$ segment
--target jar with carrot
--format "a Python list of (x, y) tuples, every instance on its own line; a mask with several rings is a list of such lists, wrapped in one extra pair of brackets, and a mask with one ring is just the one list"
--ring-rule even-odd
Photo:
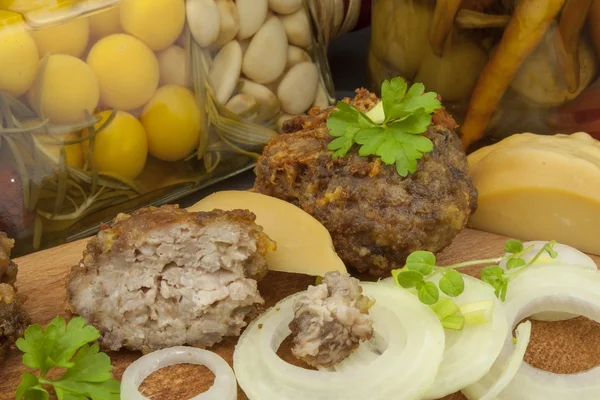
[(372, 33), (369, 54), (369, 74), (373, 88), (378, 88), (383, 80), (399, 75), (409, 80), (423, 82), (428, 90), (435, 91), (441, 95), (447, 107), (461, 125), (459, 129), (465, 149), (471, 149), (503, 138), (511, 134), (525, 131), (546, 134), (585, 131), (600, 138), (600, 83), (595, 83), (598, 77), (600, 57), (600, 0), (374, 0), (372, 12)]

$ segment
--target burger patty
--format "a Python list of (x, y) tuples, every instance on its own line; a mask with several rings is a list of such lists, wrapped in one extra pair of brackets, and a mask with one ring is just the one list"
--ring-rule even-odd
[[(315, 107), (305, 116), (298, 116), (284, 123), (284, 134), (273, 138), (265, 148), (255, 168), (256, 178), (254, 190), (295, 204), (319, 220), (330, 232), (337, 252), (345, 263), (359, 271), (378, 276), (389, 275), (390, 270), (402, 267), (407, 256), (415, 250), (439, 251), (449, 245), (458, 232), (464, 228), (471, 214), (476, 210), (477, 192), (468, 174), (467, 160), (459, 139), (454, 130), (457, 126), (452, 117), (442, 109), (433, 115), (433, 123), (424, 134), (434, 143), (434, 149), (418, 161), (416, 172), (405, 177), (400, 176), (393, 165), (386, 165), (377, 157), (360, 157), (355, 145), (345, 157), (334, 159), (327, 146), (332, 139), (326, 126), (327, 118), (335, 108), (321, 109)], [(354, 99), (343, 99), (363, 111), (368, 111), (380, 100), (374, 95), (361, 88)]]
[(173, 206), (152, 207), (140, 210), (131, 215), (119, 214), (110, 226), (103, 226), (98, 234), (90, 241), (79, 265), (73, 267), (67, 281), (68, 300), (71, 310), (98, 328), (101, 334), (100, 342), (103, 348), (111, 350), (126, 349), (148, 351), (185, 344), (207, 348), (228, 336), (236, 336), (264, 301), (257, 290), (257, 282), (267, 274), (265, 254), (274, 244), (254, 221), (254, 214), (240, 210), (191, 213)]

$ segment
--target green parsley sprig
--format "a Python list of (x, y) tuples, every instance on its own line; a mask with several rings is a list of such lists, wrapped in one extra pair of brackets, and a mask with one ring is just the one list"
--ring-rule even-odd
[[(23, 374), (16, 393), (16, 400), (47, 400), (49, 396), (48, 387), (52, 387), (59, 400), (119, 400), (120, 386), (119, 382), (112, 377), (112, 367), (110, 359), (105, 353), (99, 351), (99, 346), (95, 342), (100, 336), (98, 330), (92, 326), (85, 326), (84, 318), (76, 317), (70, 320), (68, 324), (62, 317), (56, 317), (44, 329), (38, 324), (30, 325), (25, 332), (24, 337), (17, 340), (16, 345), (23, 353), (23, 363), (28, 367), (38, 371), (39, 376), (29, 372)], [(63, 374), (57, 379), (52, 380), (48, 378), (49, 372), (57, 369), (64, 370)]]
[(422, 135), (432, 123), (432, 113), (442, 107), (436, 93), (426, 92), (423, 83), (415, 83), (409, 88), (405, 80), (399, 77), (383, 81), (381, 101), (369, 113), (363, 113), (351, 105), (340, 101), (337, 105), (337, 109), (332, 113), (327, 122), (330, 135), (336, 138), (328, 144), (328, 149), (334, 151), (333, 158), (343, 158), (355, 144), (361, 145), (358, 152), (360, 156), (378, 156), (386, 164), (391, 165), (395, 164), (398, 174), (405, 177), (410, 173), (414, 173), (417, 168), (417, 161), (422, 158), (424, 153), (433, 151), (433, 144), (430, 139)]
[[(432, 307), (442, 322), (444, 326), (453, 329), (461, 329), (465, 321), (460, 319), (461, 310), (474, 307), (459, 307), (449, 298), (440, 298), (440, 291), (451, 298), (459, 296), (464, 290), (464, 280), (461, 274), (455, 270), (465, 267), (492, 263), (496, 264), (483, 267), (480, 279), (493, 287), (496, 295), (500, 300), (505, 301), (509, 283), (529, 267), (534, 264), (543, 253), (547, 253), (551, 258), (556, 258), (558, 253), (553, 249), (555, 241), (547, 242), (539, 252), (527, 263), (523, 257), (533, 246), (525, 248), (522, 242), (510, 238), (505, 244), (504, 248), (506, 255), (495, 258), (468, 261), (446, 266), (437, 266), (434, 253), (426, 251), (415, 251), (408, 256), (404, 268), (392, 270), (392, 275), (396, 283), (400, 286), (407, 289), (416, 288), (418, 299), (423, 303)], [(431, 279), (438, 274), (442, 275), (437, 286)], [(506, 261), (507, 266), (505, 270), (498, 265), (501, 261)], [(476, 312), (484, 312), (482, 303), (481, 307), (475, 307)]]

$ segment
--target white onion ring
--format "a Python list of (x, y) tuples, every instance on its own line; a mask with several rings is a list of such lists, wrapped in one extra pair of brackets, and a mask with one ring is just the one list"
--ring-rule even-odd
[[(546, 265), (567, 264), (588, 269), (593, 271), (597, 270), (597, 266), (593, 259), (586, 254), (570, 246), (556, 242), (553, 247), (557, 254), (557, 258), (552, 258), (545, 252), (537, 259), (534, 265)], [(559, 313), (550, 311), (532, 315), (530, 319), (541, 321), (559, 321), (571, 319), (578, 316), (568, 313)], [(523, 243), (524, 248), (533, 247), (527, 252), (521, 257), (527, 262), (531, 261), (536, 254), (543, 248), (547, 241), (530, 241)], [(498, 264), (506, 270), (507, 261), (503, 261)], [(509, 255), (507, 252), (505, 255)]]
[[(575, 268), (571, 265), (549, 264), (532, 266), (511, 282), (508, 288), (507, 300), (504, 305), (511, 329), (520, 321), (530, 315), (546, 311), (555, 311), (581, 315), (600, 323), (600, 274), (596, 271), (592, 271), (581, 268)], [(600, 396), (600, 366), (584, 372), (573, 374), (556, 374), (535, 368), (523, 362), (514, 378), (496, 398), (498, 400), (563, 400), (567, 399), (588, 400), (597, 400)], [(496, 370), (505, 364), (511, 352), (512, 342), (508, 338), (502, 353), (490, 372), (491, 379), (484, 379), (462, 391), (470, 399), (480, 399), (489, 389), (494, 382), (493, 377), (502, 375)]]
[(376, 301), (370, 312), (373, 317), (374, 330), (387, 343), (387, 347), (380, 356), (365, 365), (334, 372), (309, 370), (292, 365), (279, 358), (276, 352), (283, 341), (290, 333), (288, 325), (293, 318), (293, 301), (299, 294), (289, 296), (252, 322), (240, 337), (234, 353), (234, 369), (240, 385), (250, 400), (329, 400), (337, 398), (348, 400), (386, 400), (392, 398), (396, 400), (420, 400), (435, 378), (437, 367), (441, 362), (444, 346), (444, 332), (436, 316), (430, 308), (424, 305), (413, 295), (402, 289), (376, 283), (361, 283), (363, 293)]
[(121, 383), (121, 400), (150, 400), (139, 392), (138, 388), (148, 376), (162, 368), (173, 365), (182, 364), (195, 364), (205, 366), (215, 374), (214, 384), (209, 390), (194, 397), (189, 400), (237, 400), (237, 383), (232, 369), (226, 361), (218, 355), (210, 351), (192, 347), (180, 346), (156, 351), (143, 356), (130, 365), (124, 372)]
[[(462, 274), (465, 284), (464, 293), (452, 299), (459, 305), (486, 300), (494, 300), (494, 307), (492, 321), (478, 325), (465, 325), (461, 331), (445, 329), (446, 339), (446, 347), (444, 351), (444, 356), (434, 383), (425, 396), (424, 400), (437, 399), (456, 392), (480, 379), (489, 371), (502, 349), (508, 333), (508, 324), (503, 306), (494, 294), (494, 290), (490, 285), (470, 276)], [(442, 276), (436, 275), (430, 280), (437, 284)]]
[[(444, 351), (444, 356), (434, 383), (423, 399), (437, 399), (458, 391), (465, 387), (478, 381), (489, 371), (502, 349), (508, 333), (508, 323), (502, 304), (494, 294), (494, 290), (490, 285), (468, 275), (462, 274), (465, 284), (464, 293), (452, 299), (459, 305), (480, 301), (493, 300), (494, 304), (493, 320), (489, 323), (480, 325), (467, 325), (460, 331), (445, 329), (446, 339), (446, 347)], [(379, 282), (384, 284), (397, 287), (393, 278), (386, 278)], [(430, 280), (438, 285), (441, 276), (437, 275)], [(416, 289), (407, 289), (416, 296)], [(449, 297), (441, 292), (440, 296)]]

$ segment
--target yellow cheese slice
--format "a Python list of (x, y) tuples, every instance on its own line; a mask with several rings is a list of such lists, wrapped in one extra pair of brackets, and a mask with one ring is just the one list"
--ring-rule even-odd
[(524, 133), (509, 137), (496, 144), (478, 150), (468, 157), (470, 173), (479, 193), (478, 209), (469, 222), (471, 227), (524, 240), (553, 240), (570, 245), (588, 253), (600, 254), (600, 142), (585, 133), (549, 136)]
[(347, 272), (344, 264), (335, 252), (330, 234), (324, 226), (309, 214), (292, 204), (276, 198), (257, 193), (242, 191), (221, 191), (209, 196), (188, 208), (188, 211), (211, 211), (215, 209), (227, 210), (240, 209), (246, 209), (256, 214), (256, 223), (263, 227), (264, 231), (277, 245), (277, 249), (267, 254), (267, 263), (270, 270), (318, 276), (323, 276), (326, 272), (333, 271)]

